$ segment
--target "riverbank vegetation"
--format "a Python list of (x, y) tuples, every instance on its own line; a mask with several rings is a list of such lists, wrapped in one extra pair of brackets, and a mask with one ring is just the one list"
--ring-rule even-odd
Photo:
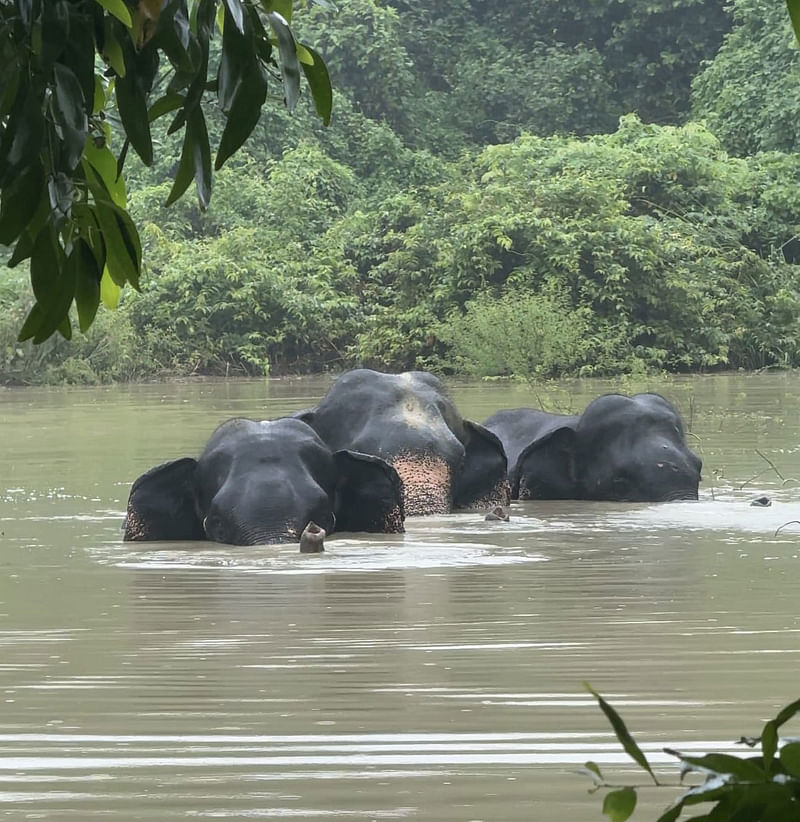
[[(189, 198), (164, 209), (180, 144), (160, 146), (151, 170), (130, 163), (128, 206), (142, 233), (144, 270), (141, 294), (126, 289), (115, 314), (101, 310), (96, 326), (69, 344), (55, 338), (37, 347), (14, 339), (31, 303), (24, 272), (5, 275), (0, 293), (0, 381), (10, 382), (123, 380), (170, 375), (296, 373), (365, 365), (390, 369), (418, 367), (481, 376), (539, 376), (800, 366), (800, 161), (797, 151), (798, 56), (785, 10), (752, 0), (681, 3), (630, 0), (607, 7), (584, 0), (566, 16), (559, 3), (510, 2), (489, 10), (480, 2), (414, 4), (353, 0), (337, 13), (315, 6), (292, 23), (328, 62), (335, 91), (333, 123), (328, 129), (275, 107), (216, 177), (213, 206), (205, 213)], [(208, 111), (209, 133), (217, 140), (223, 121)]]
[[(684, 811), (700, 804), (711, 803), (710, 812), (692, 816), (690, 820), (713, 820), (717, 822), (754, 822), (758, 820), (778, 820), (788, 822), (800, 820), (800, 740), (779, 738), (779, 730), (800, 711), (800, 700), (795, 700), (766, 722), (759, 737), (741, 737), (740, 744), (753, 748), (760, 746), (760, 752), (739, 756), (715, 752), (699, 755), (684, 753), (665, 747), (664, 752), (677, 758), (680, 768), (680, 781), (659, 779), (649, 761), (614, 708), (587, 683), (586, 688), (596, 699), (600, 708), (610, 723), (621, 746), (650, 780), (647, 784), (621, 785), (608, 782), (597, 764), (591, 761), (585, 762), (584, 771), (595, 782), (590, 792), (603, 790), (603, 813), (613, 822), (624, 822), (632, 816), (637, 804), (639, 791), (646, 787), (681, 791), (655, 822), (676, 822)], [(686, 784), (682, 781), (689, 774), (699, 775), (703, 781)]]

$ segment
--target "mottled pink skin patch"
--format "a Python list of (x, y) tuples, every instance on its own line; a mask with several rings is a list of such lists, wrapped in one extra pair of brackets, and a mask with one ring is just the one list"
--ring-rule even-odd
[(148, 538), (147, 530), (144, 524), (138, 517), (135, 510), (129, 507), (127, 511), (124, 526), (124, 541), (146, 541)]
[(450, 467), (442, 458), (423, 453), (401, 453), (392, 459), (392, 464), (402, 481), (405, 511), (406, 516), (412, 516), (449, 513), (452, 509), (452, 476)]
[(485, 496), (480, 498), (470, 505), (471, 508), (491, 508), (495, 506), (508, 506), (511, 501), (511, 491), (510, 484), (506, 478), (499, 480), (493, 489)]

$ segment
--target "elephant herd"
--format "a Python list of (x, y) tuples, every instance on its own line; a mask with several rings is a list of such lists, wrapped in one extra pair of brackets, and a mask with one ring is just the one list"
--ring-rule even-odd
[(277, 420), (229, 419), (213, 432), (199, 458), (183, 457), (152, 468), (132, 483), (124, 527), (125, 541), (206, 540), (237, 545), (300, 542), (301, 551), (321, 550), (323, 537), (335, 531), (402, 533), (404, 517), (507, 505), (509, 500), (562, 499), (634, 501), (697, 499), (701, 461), (686, 445), (683, 424), (676, 410), (659, 394), (605, 395), (593, 400), (581, 415), (552, 414), (527, 408), (499, 411), (481, 424), (462, 418), (437, 377), (424, 371), (390, 375), (362, 368), (341, 375), (318, 405)]

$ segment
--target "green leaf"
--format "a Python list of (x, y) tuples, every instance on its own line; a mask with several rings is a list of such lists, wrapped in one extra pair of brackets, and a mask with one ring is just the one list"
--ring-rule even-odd
[(160, 98), (149, 107), (148, 114), (148, 118), (151, 123), (162, 116), (181, 107), (185, 100), (185, 96), (175, 92), (169, 92)]
[(121, 210), (110, 201), (96, 200), (94, 210), (106, 249), (106, 266), (112, 278), (117, 285), (122, 286), (129, 281), (134, 287), (138, 284), (139, 272), (139, 261), (136, 257), (135, 249), (131, 248), (127, 235), (127, 231), (119, 214)]
[(106, 307), (111, 310), (116, 309), (120, 299), (121, 288), (113, 280), (109, 272), (109, 268), (105, 266), (100, 284), (100, 292), (101, 300)]
[(101, 76), (95, 73), (94, 78), (94, 91), (92, 109), (92, 113), (95, 114), (102, 110), (105, 106), (106, 100), (106, 94), (104, 85)]
[[(75, 260), (66, 256), (50, 226), (46, 226), (37, 237), (31, 257), (31, 281), (38, 306), (42, 315), (34, 334), (34, 343), (39, 343), (50, 337), (64, 322), (75, 294), (76, 269)], [(72, 332), (65, 329), (65, 336)]]
[(293, 5), (292, 0), (262, 0), (262, 6), (266, 12), (276, 12), (283, 17), (287, 24), (291, 24), (293, 12)]
[(239, 32), (244, 33), (244, 11), (241, 4), (241, 0), (224, 0), (225, 7)]
[(134, 25), (129, 11), (123, 0), (96, 0), (96, 2), (119, 20), (130, 29)]
[(57, 329), (64, 339), (68, 340), (68, 341), (72, 339), (72, 327), (70, 319), (68, 314), (66, 314), (58, 325)]
[(61, 133), (62, 155), (66, 171), (70, 172), (76, 168), (81, 158), (88, 133), (87, 101), (85, 101), (82, 89), (77, 77), (69, 68), (59, 63), (55, 63), (53, 70), (55, 86), (52, 109), (55, 122), (60, 126)]
[(124, 77), (119, 77), (116, 82), (115, 90), (119, 113), (127, 136), (130, 140), (132, 146), (146, 166), (151, 166), (153, 161), (153, 150), (146, 97), (139, 86), (136, 72), (130, 72)]
[(20, 89), (20, 94), (9, 116), (0, 144), (0, 190), (6, 187), (22, 170), (32, 163), (39, 153), (43, 140), (45, 123), (43, 114), (41, 96), (27, 84)]
[(631, 815), (636, 807), (637, 797), (636, 791), (630, 787), (626, 787), (618, 790), (612, 791), (605, 795), (603, 805), (603, 813), (607, 816), (614, 822), (625, 822)]
[(281, 71), (287, 108), (291, 114), (295, 109), (299, 95), (300, 64), (297, 57), (294, 38), (283, 16), (275, 12), (268, 12), (267, 17), (277, 38), (279, 51)]
[(57, 59), (61, 57), (70, 34), (70, 13), (68, 3), (64, 0), (52, 0), (42, 4), (42, 11), (40, 20), (41, 50), (39, 54), (39, 62), (42, 70), (47, 72)]
[(787, 7), (796, 39), (800, 42), (800, 0), (786, 0)]
[(308, 65), (304, 60), (301, 64), (311, 91), (316, 111), (325, 126), (329, 126), (331, 115), (333, 98), (331, 82), (325, 62), (317, 52), (308, 46), (302, 46), (313, 58), (313, 65)]
[(178, 200), (186, 190), (194, 177), (194, 169), (193, 158), (194, 154), (193, 143), (193, 133), (191, 129), (187, 128), (185, 132), (182, 150), (178, 168), (173, 185), (165, 204), (167, 206)]
[(627, 753), (645, 770), (649, 773), (655, 784), (659, 784), (644, 754), (628, 731), (622, 719), (617, 713), (586, 681), (583, 686), (596, 698), (601, 709), (609, 721), (618, 739)]
[(773, 720), (777, 728), (779, 728), (797, 714), (800, 710), (800, 699), (798, 699), (783, 708)]
[(591, 761), (584, 762), (584, 769), (589, 772), (589, 773), (596, 782), (601, 783), (605, 781), (601, 771), (599, 767), (595, 762)]
[(784, 745), (780, 750), (779, 759), (784, 768), (790, 775), (800, 778), (800, 742), (793, 742)]
[(117, 175), (117, 161), (112, 152), (105, 146), (98, 148), (91, 139), (86, 142), (84, 150), (86, 159), (96, 172), (103, 184), (111, 200), (121, 208), (125, 208), (126, 202), (126, 192), (124, 178)]
[(22, 342), (35, 336), (44, 319), (44, 315), (38, 303), (33, 305), (18, 335), (17, 340)]
[(692, 769), (712, 774), (729, 774), (740, 782), (762, 782), (766, 781), (766, 775), (761, 767), (752, 761), (731, 755), (713, 753), (698, 757), (684, 755), (674, 749), (664, 748), (665, 752), (678, 758)]
[(220, 142), (215, 161), (215, 169), (219, 170), (227, 159), (238, 150), (250, 135), (260, 119), (262, 107), (266, 98), (267, 90), (266, 80), (258, 66), (258, 70), (249, 75), (239, 86), (226, 122)]
[(75, 301), (78, 313), (79, 327), (81, 331), (85, 333), (92, 323), (98, 309), (100, 298), (100, 285), (101, 273), (98, 268), (96, 258), (92, 250), (82, 238), (76, 242), (74, 254), (79, 255), (79, 264), (76, 269), (77, 275), (75, 293)]
[(42, 198), (45, 185), (44, 174), (41, 163), (38, 158), (7, 186), (3, 189), (0, 204), (0, 245), (10, 245), (17, 239), (36, 213), (37, 207)]
[(766, 723), (762, 732), (761, 739), (762, 753), (765, 773), (768, 777), (771, 772), (772, 764), (777, 747), (778, 741), (778, 726), (776, 720), (771, 720)]
[(205, 119), (202, 108), (198, 106), (189, 115), (187, 122), (187, 131), (192, 130), (194, 176), (199, 203), (202, 210), (207, 208), (211, 198), (212, 180), (212, 170), (210, 144)]
[(114, 27), (110, 18), (105, 18), (103, 56), (110, 66), (111, 66), (118, 77), (124, 77), (126, 73), (126, 67), (122, 47), (114, 31)]

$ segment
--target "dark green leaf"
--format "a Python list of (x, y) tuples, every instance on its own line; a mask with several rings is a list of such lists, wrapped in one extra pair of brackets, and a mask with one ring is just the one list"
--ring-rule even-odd
[(321, 55), (307, 45), (303, 44), (304, 48), (311, 54), (314, 60), (313, 65), (308, 65), (304, 62), (301, 64), (311, 91), (316, 111), (325, 126), (329, 126), (332, 110), (333, 94), (329, 74)]
[(609, 792), (605, 795), (603, 805), (603, 813), (607, 816), (614, 822), (625, 822), (631, 815), (636, 807), (637, 797), (636, 791), (632, 787), (628, 787)]
[(83, 91), (75, 74), (67, 67), (57, 62), (53, 68), (55, 87), (52, 109), (55, 122), (60, 127), (62, 150), (61, 154), (65, 170), (70, 172), (76, 168), (82, 155), (88, 132), (87, 102), (84, 98)]
[(800, 778), (800, 742), (793, 742), (784, 745), (781, 749), (779, 754), (780, 762), (788, 773), (795, 777)]
[(0, 203), (0, 245), (10, 245), (17, 239), (33, 217), (42, 198), (44, 189), (44, 175), (41, 163), (38, 158), (17, 177), (2, 192), (2, 199)]
[(64, 334), (67, 338), (72, 331), (63, 327), (75, 292), (76, 270), (75, 261), (66, 256), (51, 228), (46, 225), (37, 238), (31, 258), (31, 280), (35, 296), (43, 317), (34, 334), (34, 343), (40, 343), (50, 336), (61, 326)]
[(239, 87), (225, 125), (215, 160), (215, 169), (220, 169), (225, 161), (238, 150), (250, 135), (258, 122), (267, 92), (266, 78), (262, 74), (260, 67), (256, 69)]
[(69, 7), (66, 0), (50, 0), (43, 4), (41, 19), (41, 33), (42, 45), (39, 57), (42, 70), (47, 72), (54, 63), (61, 57), (70, 35), (70, 16)]
[(5, 117), (9, 112), (18, 96), (20, 84), (21, 71), (19, 65), (15, 63), (7, 72), (5, 78), (5, 82), (0, 92), (0, 118)]
[(46, 311), (49, 298), (53, 291), (62, 263), (63, 254), (52, 227), (47, 225), (36, 236), (31, 256), (30, 269), (30, 277), (35, 298), (42, 308)]
[(205, 118), (201, 107), (197, 107), (190, 114), (187, 123), (187, 131), (192, 130), (192, 136), (194, 175), (199, 203), (203, 211), (207, 208), (211, 198), (212, 178), (211, 152)]
[(182, 150), (178, 168), (173, 185), (165, 204), (166, 206), (170, 205), (181, 197), (192, 181), (194, 177), (194, 154), (192, 130), (187, 128), (185, 132)]
[(609, 721), (618, 739), (627, 753), (645, 770), (649, 773), (655, 784), (658, 782), (644, 754), (628, 731), (622, 719), (617, 713), (588, 683), (584, 683), (587, 690), (596, 698), (601, 709)]
[(771, 720), (766, 723), (762, 732), (761, 739), (762, 753), (764, 765), (764, 771), (768, 777), (771, 772), (774, 755), (777, 749), (778, 739), (778, 726), (776, 720)]
[(98, 268), (96, 258), (91, 248), (82, 238), (76, 242), (74, 254), (78, 255), (79, 264), (76, 270), (76, 276), (75, 301), (78, 313), (79, 327), (84, 334), (94, 320), (100, 302), (100, 281), (102, 273)]
[(248, 72), (256, 69), (257, 61), (253, 50), (252, 39), (242, 35), (235, 25), (230, 24), (231, 19), (230, 14), (226, 8), (224, 17), (230, 23), (223, 27), (222, 50), (217, 76), (217, 94), (220, 107), (227, 116), (230, 112), (236, 93)]
[(294, 111), (299, 97), (300, 65), (297, 56), (294, 38), (284, 18), (276, 12), (269, 12), (267, 17), (278, 41), (281, 70), (283, 80), (286, 105), (290, 113)]
[(0, 145), (0, 189), (5, 188), (22, 170), (32, 163), (39, 153), (44, 135), (44, 120), (41, 97), (36, 89), (26, 84), (14, 106), (8, 120)]
[(763, 782), (766, 778), (764, 771), (755, 762), (730, 755), (714, 753), (698, 757), (684, 755), (677, 751), (665, 747), (665, 752), (676, 757), (693, 769), (712, 774), (729, 774), (741, 782)]
[[(68, 341), (72, 339), (72, 327), (70, 319), (67, 313), (57, 327), (58, 332), (62, 335), (62, 337)], [(36, 338), (34, 341), (37, 342)]]
[(29, 313), (18, 335), (17, 340), (22, 342), (35, 336), (44, 319), (44, 315), (38, 304), (34, 304)]
[(118, 77), (115, 86), (116, 96), (119, 112), (126, 134), (135, 150), (146, 166), (152, 165), (153, 157), (153, 151), (146, 98), (137, 81), (137, 76), (133, 71), (129, 71), (125, 77)]
[(798, 699), (783, 708), (773, 720), (777, 728), (779, 728), (797, 714), (800, 710), (800, 699)]
[[(244, 15), (241, 0), (224, 0), (225, 7), (239, 32), (244, 33)], [(226, 15), (226, 24), (228, 19)]]
[(672, 805), (658, 818), (656, 822), (675, 822), (681, 814), (683, 807), (682, 801), (678, 801), (677, 803)]

